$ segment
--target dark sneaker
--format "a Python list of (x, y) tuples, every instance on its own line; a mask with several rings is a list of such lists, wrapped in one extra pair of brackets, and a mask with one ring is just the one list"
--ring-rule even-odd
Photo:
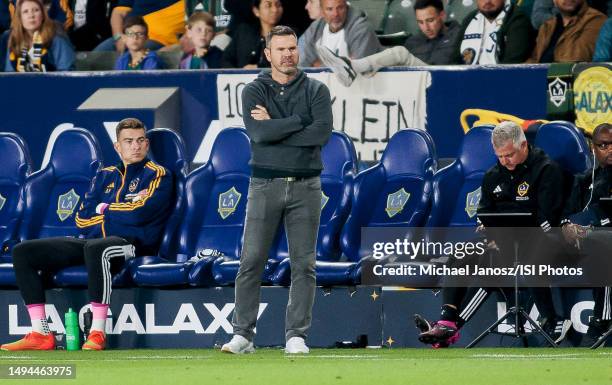
[(432, 326), (431, 325), (428, 320), (419, 314), (414, 314), (414, 320), (416, 328), (418, 329), (420, 333), (424, 333), (430, 331)]
[(612, 321), (608, 320), (604, 320), (597, 318), (591, 317), (588, 326), (587, 333), (583, 336), (581, 346), (591, 346), (605, 333), (612, 327)]
[[(447, 343), (450, 344), (456, 342), (458, 339), (458, 330), (457, 326), (455, 322), (441, 320), (432, 325), (431, 330), (421, 333), (418, 338), (422, 343), (434, 345), (435, 344), (439, 344), (443, 345)], [(441, 347), (447, 347), (445, 346), (438, 346)]]

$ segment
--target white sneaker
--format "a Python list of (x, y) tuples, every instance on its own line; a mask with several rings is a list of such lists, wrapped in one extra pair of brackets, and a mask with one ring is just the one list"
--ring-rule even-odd
[(245, 337), (238, 335), (234, 335), (231, 340), (231, 341), (223, 345), (221, 349), (222, 352), (235, 354), (254, 353), (255, 351), (254, 347), (252, 342), (247, 340)]
[(568, 319), (564, 319), (566, 320), (559, 320), (555, 328), (555, 334), (559, 336), (558, 337), (555, 341), (556, 345), (563, 341), (566, 337), (568, 332), (572, 326), (572, 321)]
[(309, 353), (309, 349), (306, 345), (304, 339), (300, 337), (292, 337), (287, 341), (285, 349), (285, 353), (290, 354), (307, 354)]
[(356, 78), (357, 74), (353, 68), (350, 60), (345, 57), (337, 55), (325, 46), (318, 45), (316, 47), (319, 58), (323, 64), (334, 72), (339, 82), (346, 87), (349, 87)]

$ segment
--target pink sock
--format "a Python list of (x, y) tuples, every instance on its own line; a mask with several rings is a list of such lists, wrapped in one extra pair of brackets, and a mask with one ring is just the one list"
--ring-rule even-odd
[(32, 329), (33, 331), (47, 336), (50, 332), (45, 311), (45, 304), (32, 304), (30, 305), (26, 305), (31, 321)]
[(107, 316), (109, 305), (107, 304), (103, 304), (99, 303), (91, 302), (91, 306), (93, 315), (92, 325), (91, 330), (96, 330), (105, 333), (105, 327)]
[(42, 304), (36, 304), (26, 305), (29, 315), (31, 319), (46, 319), (45, 307), (44, 303)]

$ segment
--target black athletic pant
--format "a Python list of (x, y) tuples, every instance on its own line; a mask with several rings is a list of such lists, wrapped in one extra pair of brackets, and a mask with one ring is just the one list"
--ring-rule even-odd
[(88, 290), (90, 301), (106, 304), (110, 302), (112, 278), (111, 273), (119, 270), (127, 258), (132, 258), (135, 254), (135, 247), (125, 239), (115, 236), (105, 238), (89, 239), (80, 239), (69, 237), (57, 237), (25, 241), (15, 246), (12, 251), (13, 261), (17, 284), (26, 305), (41, 303), (45, 302), (43, 279), (39, 272), (46, 276), (51, 275), (62, 269), (73, 266), (86, 265), (88, 276)]

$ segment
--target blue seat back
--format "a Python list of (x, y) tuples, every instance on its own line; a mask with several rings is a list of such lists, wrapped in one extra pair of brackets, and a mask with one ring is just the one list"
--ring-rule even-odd
[(390, 227), (394, 226), (415, 227), (424, 225), (429, 210), (433, 176), (437, 167), (436, 153), (432, 138), (426, 131), (415, 129), (405, 129), (397, 132), (390, 140), (378, 164), (358, 174), (355, 180), (350, 214), (342, 231), (341, 240), (341, 247), (348, 260), (357, 261), (363, 257), (365, 252), (360, 249), (362, 227)]
[(160, 245), (159, 256), (167, 258), (175, 255), (178, 249), (176, 237), (177, 228), (183, 218), (183, 214), (185, 182), (187, 177), (189, 164), (186, 153), (186, 149), (184, 141), (178, 133), (172, 130), (164, 128), (158, 128), (147, 131), (147, 136), (150, 142), (150, 150), (149, 154), (150, 158), (173, 173), (175, 192), (175, 204), (171, 214), (167, 222), (163, 238)]
[(0, 170), (0, 244), (8, 246), (6, 242), (17, 239), (17, 232), (21, 221), (24, 208), (24, 200), (23, 192), (26, 179), (31, 173), (31, 158), (26, 144), (22, 138), (17, 134), (5, 132), (0, 132)]
[(245, 130), (241, 128), (226, 128), (219, 133), (213, 145), (210, 157), (208, 162), (190, 173), (186, 181), (185, 216), (179, 231), (180, 250), (177, 262), (190, 257), (203, 249), (216, 249), (231, 257), (238, 258), (240, 254), (241, 241), (246, 209), (250, 170), (248, 163), (250, 159), (250, 142)]
[(73, 128), (63, 132), (57, 137), (52, 149), (50, 159), (46, 166), (29, 177), (26, 182), (24, 219), (18, 235), (22, 240), (58, 236), (78, 235), (74, 219), (84, 196), (90, 186), (91, 180), (102, 164), (100, 147), (95, 137), (88, 131), (78, 128)]
[[(339, 246), (339, 234), (350, 210), (352, 184), (355, 173), (357, 161), (356, 151), (352, 142), (346, 134), (334, 130), (328, 142), (322, 149), (321, 155), (324, 168), (321, 174), (321, 183), (322, 191), (320, 224), (318, 232), (317, 249), (317, 259), (327, 261), (339, 259), (341, 254)], [(281, 260), (289, 256), (286, 233), (282, 227), (276, 259)]]
[(540, 148), (546, 152), (548, 156), (557, 162), (561, 168), (572, 175), (584, 172), (593, 166), (593, 161), (591, 157), (588, 144), (582, 133), (578, 130), (574, 124), (564, 121), (552, 121), (541, 126), (538, 130), (535, 141), (535, 146)]
[(435, 174), (433, 181), (433, 195), (431, 212), (427, 222), (427, 227), (467, 227), (476, 225), (476, 213), (481, 195), (481, 186), (484, 175), (488, 169), (495, 165), (497, 160), (491, 141), (492, 128), (487, 126), (473, 128), (464, 136), (457, 159), (449, 165)]

